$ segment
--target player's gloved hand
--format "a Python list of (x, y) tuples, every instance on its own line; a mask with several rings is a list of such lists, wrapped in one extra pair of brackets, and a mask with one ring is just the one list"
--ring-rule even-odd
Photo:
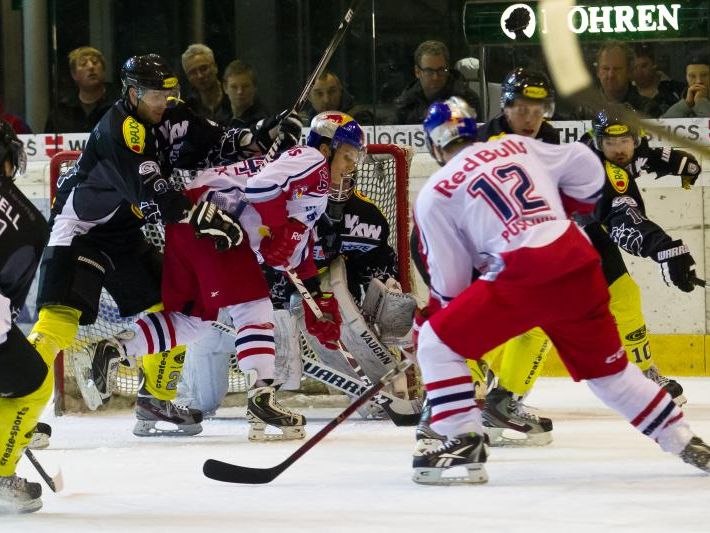
[(673, 285), (685, 292), (692, 292), (695, 287), (693, 280), (695, 277), (695, 272), (693, 266), (695, 262), (690, 254), (687, 246), (680, 239), (667, 243), (665, 247), (657, 252), (655, 258), (658, 263), (660, 263), (662, 276), (665, 283), (669, 286)]
[(208, 237), (213, 238), (215, 247), (220, 252), (239, 245), (243, 239), (243, 231), (239, 224), (228, 215), (219, 209), (212, 202), (202, 201), (193, 207), (188, 216), (188, 222), (193, 226), (197, 238)]
[(323, 314), (323, 319), (318, 320), (308, 304), (304, 303), (304, 312), (307, 331), (312, 335), (316, 337), (321, 344), (325, 347), (332, 350), (337, 350), (340, 337), (340, 327), (342, 320), (339, 310), (337, 301), (332, 292), (325, 292), (318, 295), (314, 296), (314, 300)]
[(308, 227), (296, 219), (289, 218), (286, 224), (272, 229), (270, 237), (265, 237), (261, 240), (259, 251), (267, 265), (275, 267), (280, 266), (287, 266), (290, 259), (299, 243), (308, 238)]
[(300, 142), (301, 132), (303, 125), (297, 113), (289, 109), (287, 109), (275, 116), (266, 118), (257, 124), (256, 139), (257, 143), (263, 152), (267, 152), (280, 133), (282, 137), (281, 145), (278, 147), (281, 150), (290, 148)]

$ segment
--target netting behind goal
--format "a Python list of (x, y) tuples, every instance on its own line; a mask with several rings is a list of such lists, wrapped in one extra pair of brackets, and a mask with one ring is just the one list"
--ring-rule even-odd
[[(389, 244), (397, 251), (400, 279), (404, 292), (410, 292), (412, 282), (409, 255), (409, 222), (408, 185), (409, 167), (413, 153), (410, 146), (376, 144), (367, 146), (367, 154), (359, 168), (357, 187), (377, 204), (385, 215), (390, 225)], [(79, 327), (79, 332), (73, 344), (57, 357), (55, 365), (55, 413), (60, 414), (66, 410), (81, 409), (80, 397), (71, 374), (70, 358), (89, 344), (112, 335), (129, 326), (137, 317), (122, 318), (113, 299), (104, 289), (101, 296), (97, 320), (93, 325)], [(81, 152), (67, 151), (56, 154), (50, 162), (50, 191), (53, 199), (59, 177), (74, 165)], [(139, 387), (138, 369), (120, 366), (117, 395), (135, 396)], [(147, 224), (143, 229), (147, 240), (162, 250), (164, 243), (164, 232), (162, 226)], [(229, 393), (243, 392), (247, 389), (244, 377), (239, 371), (231, 370), (229, 378)], [(300, 340), (306, 356), (315, 356), (302, 335)]]

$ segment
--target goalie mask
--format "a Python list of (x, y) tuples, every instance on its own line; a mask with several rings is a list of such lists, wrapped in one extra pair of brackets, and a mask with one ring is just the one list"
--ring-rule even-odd
[(474, 143), (477, 139), (476, 112), (462, 99), (458, 97), (452, 97), (444, 101), (435, 102), (429, 108), (423, 123), (426, 145), (431, 155), (443, 167), (444, 161), (434, 147), (442, 149), (459, 140), (468, 140)]
[(156, 54), (133, 56), (125, 62), (121, 70), (121, 77), (123, 97), (130, 104), (128, 96), (130, 87), (136, 88), (138, 100), (143, 100), (150, 105), (158, 105), (165, 101), (168, 107), (174, 107), (180, 101), (180, 88), (177, 76), (172, 71), (162, 57)]
[[(10, 124), (5, 121), (0, 119), (0, 166), (0, 172), (4, 177), (13, 178), (19, 174), (21, 175), (25, 173), (27, 159), (23, 144), (19, 139)], [(12, 166), (12, 172), (10, 176), (5, 176), (5, 161), (9, 161)]]
[(543, 117), (549, 119), (553, 116), (555, 107), (555, 93), (552, 85), (547, 76), (543, 73), (520, 67), (510, 72), (504, 80), (501, 86), (501, 109), (512, 106), (517, 99), (523, 99), (529, 102), (542, 104), (543, 108)]

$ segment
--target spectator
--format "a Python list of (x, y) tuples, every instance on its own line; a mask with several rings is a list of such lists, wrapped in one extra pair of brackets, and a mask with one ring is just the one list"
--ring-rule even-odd
[(66, 133), (73, 132), (87, 132), (91, 131), (103, 115), (120, 96), (119, 91), (112, 85), (105, 82), (106, 62), (104, 56), (98, 49), (88, 46), (83, 46), (72, 50), (68, 55), (71, 76), (77, 88), (77, 92), (60, 97), (56, 108), (49, 116), (45, 126), (45, 131)]
[(191, 44), (181, 56), (183, 69), (194, 93), (186, 98), (186, 102), (193, 112), (198, 115), (223, 125), (227, 125), (231, 121), (232, 115), (231, 103), (223, 91), (222, 86), (217, 77), (218, 71), (213, 52), (210, 48), (202, 44)]
[(680, 98), (684, 88), (684, 84), (668, 78), (664, 73), (659, 71), (655, 59), (655, 55), (651, 47), (647, 44), (643, 44), (636, 48), (636, 52), (633, 67), (633, 81), (639, 93), (643, 96), (652, 100), (657, 104), (663, 113)]
[(304, 108), (301, 119), (308, 125), (313, 117), (324, 111), (341, 111), (351, 116), (360, 124), (370, 125), (374, 123), (372, 111), (361, 105), (355, 105), (354, 98), (343, 86), (341, 81), (337, 75), (326, 70), (317, 79), (309, 95), (308, 102)]
[(32, 131), (29, 125), (20, 117), (16, 115), (9, 113), (5, 112), (4, 108), (4, 104), (2, 99), (0, 96), (0, 120), (7, 122), (12, 128), (17, 135), (24, 134), (31, 134)]
[(663, 116), (663, 118), (680, 118), (703, 117), (710, 117), (710, 102), (709, 98), (710, 76), (710, 57), (706, 54), (698, 54), (690, 59), (686, 67), (686, 79), (688, 84), (688, 88), (685, 96), (669, 108)]
[(606, 41), (599, 50), (597, 56), (597, 74), (602, 95), (610, 103), (627, 103), (636, 111), (643, 113), (648, 116), (655, 118), (660, 116), (661, 111), (657, 103), (652, 100), (641, 95), (631, 82), (631, 74), (635, 57), (633, 50), (627, 44), (617, 41)]
[(229, 99), (231, 106), (231, 127), (250, 127), (269, 115), (262, 103), (256, 95), (257, 90), (256, 77), (252, 67), (240, 60), (233, 60), (226, 68), (223, 75), (223, 88)]
[(414, 52), (414, 71), (416, 78), (395, 100), (396, 110), (396, 119), (399, 124), (418, 124), (422, 122), (431, 103), (437, 100), (444, 100), (452, 96), (459, 96), (478, 112), (480, 108), (478, 95), (470, 89), (460, 73), (449, 67), (450, 63), (449, 52), (445, 44), (439, 41), (430, 40), (420, 44)]

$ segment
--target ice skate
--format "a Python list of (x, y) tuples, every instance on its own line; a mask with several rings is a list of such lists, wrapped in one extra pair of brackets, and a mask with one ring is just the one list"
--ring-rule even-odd
[(413, 461), (414, 474), (413, 479), (416, 483), (436, 485), (465, 484), (475, 484), (488, 482), (488, 477), (484, 465), (487, 459), (486, 442), (485, 436), (474, 433), (468, 433), (448, 440), (436, 450), (414, 454)]
[(40, 483), (30, 482), (13, 474), (12, 476), (0, 476), (0, 514), (30, 513), (39, 510), (42, 506), (41, 496), (42, 492)]
[(42, 422), (38, 422), (33, 434), (30, 442), (28, 446), (31, 450), (44, 449), (48, 447), (50, 443), (50, 439), (52, 431), (50, 425)]
[(498, 385), (488, 394), (483, 412), (483, 424), (490, 439), (491, 446), (545, 446), (552, 442), (552, 431), (553, 427), (551, 419), (544, 417), (540, 417), (527, 410), (522, 401), (511, 392)]
[(133, 430), (134, 435), (143, 437), (148, 436), (190, 436), (199, 434), (202, 430), (201, 422), (203, 418), (201, 411), (177, 405), (168, 400), (160, 400), (151, 395), (145, 388), (145, 380), (141, 372), (141, 384), (135, 404), (135, 413), (137, 420)]
[(679, 455), (679, 456), (683, 461), (704, 471), (710, 473), (710, 447), (703, 440), (696, 436), (694, 436)]
[[(248, 392), (247, 419), (250, 425), (248, 440), (257, 441), (305, 439), (305, 433), (303, 426), (307, 423), (304, 416), (289, 410), (278, 403), (275, 398), (275, 389), (271, 386), (263, 386), (252, 389)], [(267, 426), (272, 426), (282, 432), (277, 434), (269, 434), (265, 432)]]
[(130, 338), (135, 334), (131, 331), (127, 330), (116, 335), (87, 346), (82, 350), (74, 353), (72, 357), (72, 364), (77, 384), (85, 403), (90, 410), (95, 410), (109, 401), (117, 383), (119, 364), (128, 360), (120, 340)]
[(415, 455), (434, 451), (441, 447), (445, 442), (447, 438), (435, 432), (430, 426), (431, 412), (431, 406), (428, 398), (424, 400), (420, 421), (416, 428), (415, 433), (416, 442), (415, 449)]
[(656, 365), (651, 365), (648, 369), (643, 372), (647, 378), (653, 381), (668, 392), (677, 406), (683, 406), (687, 401), (682, 387), (678, 382), (663, 375), (659, 371)]

